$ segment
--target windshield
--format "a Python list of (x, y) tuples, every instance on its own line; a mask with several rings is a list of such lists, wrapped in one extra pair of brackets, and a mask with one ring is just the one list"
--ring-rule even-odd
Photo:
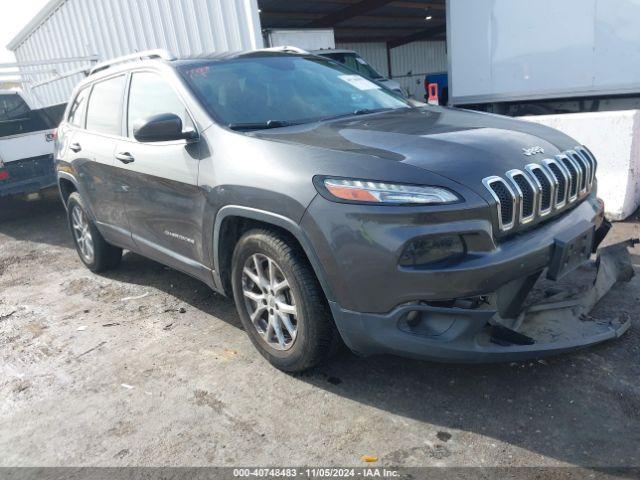
[(362, 75), (368, 78), (376, 80), (382, 79), (384, 77), (376, 71), (364, 59), (354, 52), (345, 52), (339, 53), (335, 52), (333, 53), (322, 53), (321, 55), (334, 60), (343, 64)]
[(22, 120), (29, 118), (29, 108), (22, 98), (16, 94), (4, 94), (0, 96), (0, 122), (4, 122)]
[(400, 97), (333, 61), (313, 56), (276, 55), (258, 55), (223, 61), (207, 61), (185, 64), (179, 67), (181, 73), (212, 116), (222, 123), (233, 128), (272, 128), (315, 121), (323, 119), (390, 109), (410, 108), (409, 104)]

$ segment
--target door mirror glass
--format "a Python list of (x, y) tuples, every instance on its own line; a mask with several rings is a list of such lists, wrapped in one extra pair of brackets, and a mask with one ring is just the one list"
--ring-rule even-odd
[(133, 135), (136, 140), (140, 142), (153, 142), (172, 141), (184, 139), (192, 141), (197, 139), (197, 133), (193, 130), (183, 131), (183, 126), (182, 119), (176, 115), (169, 113), (155, 115), (136, 121), (133, 127)]

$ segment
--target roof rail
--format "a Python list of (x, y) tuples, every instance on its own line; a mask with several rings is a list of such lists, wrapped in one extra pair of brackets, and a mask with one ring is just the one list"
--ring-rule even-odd
[(92, 68), (88, 74), (91, 75), (107, 69), (113, 66), (125, 63), (136, 61), (152, 59), (159, 59), (168, 61), (175, 60), (175, 58), (171, 53), (166, 50), (158, 49), (153, 50), (149, 50), (135, 53), (119, 57), (100, 63)]
[(278, 46), (280, 47), (275, 47), (265, 48), (258, 51), (268, 51), (288, 53), (307, 54), (311, 53), (307, 51), (298, 47), (292, 46)]

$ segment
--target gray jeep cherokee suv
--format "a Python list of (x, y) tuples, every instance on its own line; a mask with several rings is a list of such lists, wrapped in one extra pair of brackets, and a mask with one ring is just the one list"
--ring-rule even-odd
[(446, 361), (493, 361), (535, 357), (612, 338), (621, 333), (613, 328), (590, 338), (546, 344), (495, 322), (496, 316), (515, 318), (533, 284), (544, 270), (554, 279), (584, 263), (607, 231), (602, 205), (596, 198), (596, 160), (589, 150), (562, 133), (540, 125), (482, 113), (413, 104), (331, 60), (309, 54), (259, 51), (209, 58), (177, 60), (162, 52), (140, 54), (97, 66), (75, 90), (58, 133), (56, 156), (60, 189), (79, 257), (95, 273), (116, 267), (125, 248), (199, 278), (216, 291), (233, 297), (244, 327), (260, 353), (279, 369), (296, 372), (318, 364), (342, 341), (359, 354), (388, 353)]

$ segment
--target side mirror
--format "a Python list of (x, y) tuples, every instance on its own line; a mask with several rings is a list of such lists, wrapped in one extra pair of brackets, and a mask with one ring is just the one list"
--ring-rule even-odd
[(167, 113), (152, 116), (147, 118), (136, 121), (133, 128), (133, 135), (136, 140), (140, 142), (156, 142), (182, 140), (192, 141), (197, 140), (197, 134), (194, 130), (183, 131), (183, 126), (181, 118), (174, 114)]

